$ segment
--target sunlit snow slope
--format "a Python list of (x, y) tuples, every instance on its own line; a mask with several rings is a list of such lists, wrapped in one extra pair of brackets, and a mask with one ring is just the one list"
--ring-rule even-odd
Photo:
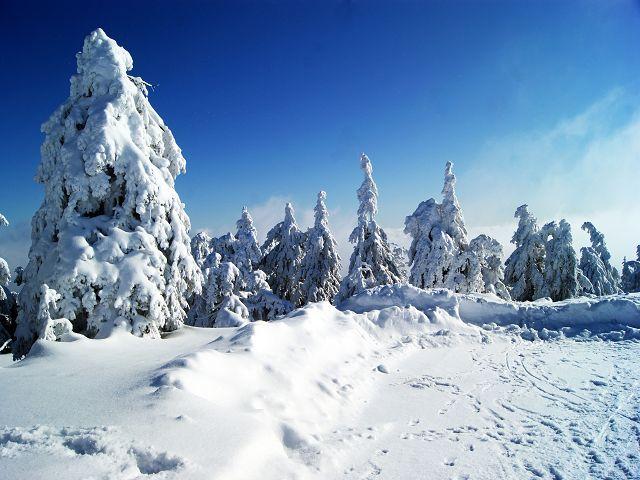
[(79, 339), (62, 343), (38, 342), (26, 360), (12, 364), (7, 356), (0, 357), (0, 478), (34, 479), (55, 478), (305, 479), (544, 478), (633, 478), (640, 475), (638, 374), (640, 295), (559, 303), (509, 304), (483, 296), (461, 296), (442, 291), (425, 292), (404, 285), (369, 291), (341, 305), (342, 312), (325, 303), (310, 305), (281, 320), (226, 329), (185, 328), (157, 342), (117, 333), (106, 340)]

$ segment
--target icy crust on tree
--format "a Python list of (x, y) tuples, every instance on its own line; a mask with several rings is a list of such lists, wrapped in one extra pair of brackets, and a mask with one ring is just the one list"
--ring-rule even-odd
[(363, 182), (357, 191), (357, 197), (359, 201), (358, 216), (358, 223), (350, 235), (349, 240), (355, 247), (351, 256), (348, 274), (342, 280), (336, 301), (341, 301), (368, 288), (378, 285), (398, 283), (402, 281), (402, 276), (396, 264), (385, 232), (376, 222), (378, 190), (372, 176), (372, 163), (366, 154), (362, 153), (360, 159), (360, 165), (364, 175)]
[(510, 289), (512, 299), (519, 301), (529, 301), (541, 298), (545, 295), (544, 264), (545, 260), (545, 246), (540, 236), (539, 230), (536, 219), (528, 210), (526, 203), (516, 209), (514, 216), (519, 219), (517, 229), (511, 240), (516, 247), (505, 263), (505, 283)]
[(200, 288), (201, 275), (189, 249), (189, 219), (174, 187), (175, 176), (185, 171), (185, 160), (170, 131), (149, 103), (144, 81), (126, 74), (133, 66), (130, 54), (99, 29), (87, 36), (81, 53), (77, 55), (78, 74), (72, 77), (70, 97), (41, 128), (46, 137), (41, 149), (42, 159), (35, 179), (45, 187), (44, 201), (32, 220), (32, 244), (24, 274), (24, 285), (19, 298), (21, 310), (18, 322), (16, 358), (25, 355), (43, 327), (38, 316), (42, 285), (46, 284), (60, 295), (54, 309), (55, 316), (68, 318), (76, 331), (92, 336), (106, 336), (117, 324), (137, 335), (159, 337), (161, 331), (177, 329), (186, 317), (187, 298)]
[[(538, 338), (542, 339), (557, 338), (557, 336), (577, 336), (592, 333), (609, 340), (640, 339), (640, 295), (617, 295), (587, 298), (583, 297), (556, 302), (545, 300), (524, 303), (503, 300), (491, 295), (481, 294), (462, 294), (454, 293), (447, 289), (432, 289), (427, 291), (410, 285), (392, 285), (373, 288), (350, 298), (338, 305), (339, 310), (358, 313), (410, 305), (420, 311), (425, 312), (441, 309), (466, 323), (475, 325), (491, 330), (498, 326), (520, 331), (528, 339)], [(531, 331), (536, 332), (530, 338)]]
[(580, 269), (591, 284), (591, 292), (597, 296), (614, 294), (619, 292), (620, 278), (618, 272), (610, 263), (611, 255), (607, 248), (603, 234), (597, 230), (595, 226), (590, 222), (586, 222), (582, 224), (582, 229), (590, 233), (591, 246), (581, 248)]
[(301, 265), (304, 252), (305, 234), (301, 232), (296, 222), (292, 205), (288, 202), (285, 207), (285, 219), (270, 230), (262, 247), (263, 257), (260, 266), (267, 276), (267, 280), (274, 294), (287, 301), (291, 301), (298, 295), (299, 283), (298, 271)]
[(304, 250), (304, 256), (298, 274), (298, 280), (299, 288), (294, 296), (294, 302), (298, 307), (311, 302), (327, 301), (332, 302), (339, 289), (341, 280), (340, 271), (341, 265), (336, 242), (329, 228), (328, 217), (328, 211), (325, 204), (326, 196), (325, 191), (319, 191), (317, 199), (317, 203), (315, 207), (315, 218), (314, 225), (306, 234), (306, 240)]
[(623, 262), (623, 266), (621, 282), (621, 286), (624, 291), (629, 293), (636, 292), (640, 292), (640, 245), (638, 245), (636, 250), (637, 254), (637, 260), (626, 261), (626, 257)]
[(408, 254), (411, 265), (409, 283), (421, 288), (448, 288), (455, 292), (488, 292), (510, 300), (509, 293), (503, 282), (502, 255), (502, 247), (497, 241), (485, 235), (481, 235), (469, 242), (460, 205), (455, 194), (456, 177), (453, 173), (451, 161), (446, 163), (443, 191), (443, 200), (441, 205), (432, 198), (420, 203), (412, 215), (406, 216), (404, 232), (413, 238)]

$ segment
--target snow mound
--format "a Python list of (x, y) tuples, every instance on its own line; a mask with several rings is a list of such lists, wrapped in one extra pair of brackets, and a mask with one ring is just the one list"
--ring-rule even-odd
[(139, 445), (134, 442), (123, 439), (117, 429), (110, 427), (78, 428), (59, 428), (43, 425), (39, 425), (31, 428), (9, 427), (0, 428), (0, 458), (4, 468), (10, 468), (13, 462), (25, 472), (29, 471), (29, 478), (51, 478), (51, 471), (65, 471), (65, 478), (80, 478), (91, 471), (91, 478), (99, 478), (136, 479), (143, 475), (148, 478), (178, 478), (185, 465), (185, 461), (181, 458), (165, 452), (159, 452), (152, 448)]
[(466, 323), (485, 327), (489, 326), (502, 327), (516, 326), (528, 330), (527, 335), (535, 335), (543, 339), (554, 337), (549, 331), (558, 331), (567, 336), (579, 335), (586, 330), (608, 340), (640, 339), (640, 294), (626, 294), (592, 298), (588, 297), (581, 297), (558, 302), (543, 299), (533, 302), (512, 302), (502, 300), (492, 295), (482, 294), (457, 294), (445, 289), (434, 289), (424, 290), (408, 285), (391, 285), (370, 289), (341, 303), (338, 307), (344, 311), (348, 310), (359, 313), (401, 306), (413, 307), (428, 314), (438, 308), (442, 309), (451, 317), (459, 319)]
[(343, 313), (325, 301), (306, 306), (279, 320), (268, 322), (254, 322), (236, 329), (221, 329), (222, 335), (198, 351), (178, 358), (164, 366), (152, 382), (158, 395), (179, 391), (204, 399), (215, 411), (243, 412), (255, 417), (251, 436), (260, 442), (247, 439), (247, 452), (237, 452), (232, 464), (239, 465), (250, 460), (257, 464), (255, 444), (279, 445), (279, 456), (285, 464), (300, 465), (320, 469), (319, 462), (328, 462), (340, 455), (338, 451), (321, 456), (319, 444), (329, 432), (326, 427), (339, 424), (341, 419), (350, 414), (353, 405), (363, 401), (376, 376), (394, 362), (393, 358), (408, 350), (401, 347), (410, 344), (420, 347), (449, 344), (466, 340), (478, 342), (485, 333), (478, 328), (468, 326), (439, 307), (424, 312), (411, 307), (405, 309), (394, 306), (361, 314)]

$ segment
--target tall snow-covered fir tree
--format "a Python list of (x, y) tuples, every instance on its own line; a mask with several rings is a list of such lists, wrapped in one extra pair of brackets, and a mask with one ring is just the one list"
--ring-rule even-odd
[(260, 263), (262, 255), (257, 239), (257, 232), (253, 224), (253, 220), (246, 207), (243, 207), (241, 218), (236, 222), (237, 230), (233, 247), (234, 251), (234, 257), (233, 262), (240, 272), (244, 290), (256, 290), (256, 280), (254, 273)]
[(262, 247), (263, 256), (260, 266), (267, 276), (267, 280), (274, 294), (287, 301), (291, 301), (296, 297), (299, 288), (298, 271), (301, 265), (304, 252), (305, 234), (301, 232), (296, 222), (292, 205), (288, 202), (285, 207), (285, 218), (268, 232), (267, 237)]
[(594, 294), (600, 296), (614, 294), (619, 292), (620, 277), (617, 270), (611, 265), (610, 261), (611, 255), (606, 245), (603, 234), (597, 230), (595, 226), (590, 222), (586, 222), (582, 224), (582, 229), (590, 233), (591, 246), (581, 248), (580, 269), (590, 282)]
[(579, 279), (580, 274), (576, 253), (572, 245), (572, 238), (570, 224), (563, 218), (558, 224), (554, 221), (547, 224), (540, 231), (541, 237), (545, 244), (544, 281), (544, 296), (549, 296), (554, 302), (578, 296), (582, 289)]
[(544, 277), (545, 245), (540, 234), (536, 219), (528, 210), (526, 203), (517, 208), (514, 216), (519, 219), (518, 226), (511, 240), (516, 247), (505, 263), (505, 283), (510, 289), (511, 297), (518, 301), (531, 301), (545, 296), (544, 289), (545, 282)]
[(350, 259), (348, 275), (342, 279), (341, 286), (335, 301), (340, 302), (366, 289), (375, 286), (399, 283), (403, 280), (401, 274), (396, 264), (385, 232), (376, 222), (378, 190), (372, 176), (372, 164), (366, 154), (362, 153), (360, 159), (360, 165), (364, 175), (363, 182), (357, 191), (357, 197), (360, 203), (358, 210), (358, 223), (350, 235), (349, 240), (355, 247)]
[(21, 309), (18, 320), (16, 358), (25, 355), (35, 340), (46, 336), (46, 325), (42, 324), (38, 312), (44, 284), (56, 293), (49, 294), (52, 317), (68, 318), (76, 331), (92, 336), (108, 334), (114, 326), (122, 326), (134, 334), (158, 338), (161, 331), (177, 329), (186, 317), (187, 299), (201, 287), (201, 274), (191, 254), (188, 233), (191, 223), (174, 188), (174, 179), (185, 170), (185, 160), (169, 129), (150, 105), (145, 82), (127, 74), (133, 65), (131, 55), (99, 29), (86, 36), (82, 52), (77, 55), (77, 74), (71, 78), (70, 96), (42, 127), (45, 139), (41, 149), (42, 159), (35, 179), (45, 187), (44, 201), (32, 220), (32, 242), (19, 301)]
[(631, 260), (627, 261), (626, 258), (623, 262), (623, 266), (621, 284), (623, 290), (628, 293), (640, 292), (640, 245), (638, 245), (636, 250), (637, 260)]
[(462, 293), (481, 292), (493, 293), (507, 299), (510, 297), (502, 282), (501, 256), (502, 248), (497, 241), (485, 235), (481, 235), (469, 242), (460, 205), (455, 193), (456, 178), (453, 172), (453, 163), (446, 162), (444, 184), (442, 191), (443, 199), (441, 205), (432, 198), (420, 203), (414, 212), (405, 218), (405, 233), (413, 237), (409, 252), (411, 268), (408, 282), (420, 288), (447, 288), (453, 291)]
[(315, 217), (314, 226), (307, 232), (303, 258), (298, 273), (298, 281), (299, 287), (293, 299), (296, 306), (301, 306), (311, 302), (327, 301), (332, 302), (340, 287), (340, 258), (337, 252), (337, 244), (329, 228), (328, 217), (328, 211), (325, 204), (326, 193), (322, 190), (318, 195), (315, 210)]

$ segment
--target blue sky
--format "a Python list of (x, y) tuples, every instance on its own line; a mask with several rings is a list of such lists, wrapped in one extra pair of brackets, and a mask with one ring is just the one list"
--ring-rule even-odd
[(149, 100), (172, 130), (187, 159), (187, 172), (176, 184), (196, 231), (205, 228), (219, 234), (233, 226), (243, 204), (251, 208), (261, 234), (282, 215), (284, 200), (294, 201), (302, 223), (309, 223), (317, 190), (325, 189), (344, 258), (350, 250), (344, 241), (356, 211), (355, 191), (361, 180), (357, 157), (362, 150), (370, 155), (380, 192), (380, 221), (399, 242), (403, 220), (421, 200), (440, 194), (445, 160), (453, 160), (465, 218), (472, 233), (488, 232), (508, 244), (515, 207), (527, 202), (541, 223), (566, 216), (572, 222), (578, 248), (584, 240), (577, 227), (588, 218), (605, 231), (616, 261), (633, 253), (640, 240), (640, 212), (637, 199), (637, 172), (640, 168), (640, 3), (619, 1), (407, 2), (108, 2), (19, 2), (4, 0), (0, 6), (0, 89), (3, 93), (0, 126), (2, 187), (0, 191), (0, 209), (13, 224), (0, 232), (0, 254), (17, 263), (28, 247), (28, 221), (42, 199), (42, 188), (32, 180), (39, 158), (40, 124), (68, 97), (68, 79), (75, 71), (75, 55), (87, 33), (99, 26), (134, 56), (134, 73), (157, 85)]

